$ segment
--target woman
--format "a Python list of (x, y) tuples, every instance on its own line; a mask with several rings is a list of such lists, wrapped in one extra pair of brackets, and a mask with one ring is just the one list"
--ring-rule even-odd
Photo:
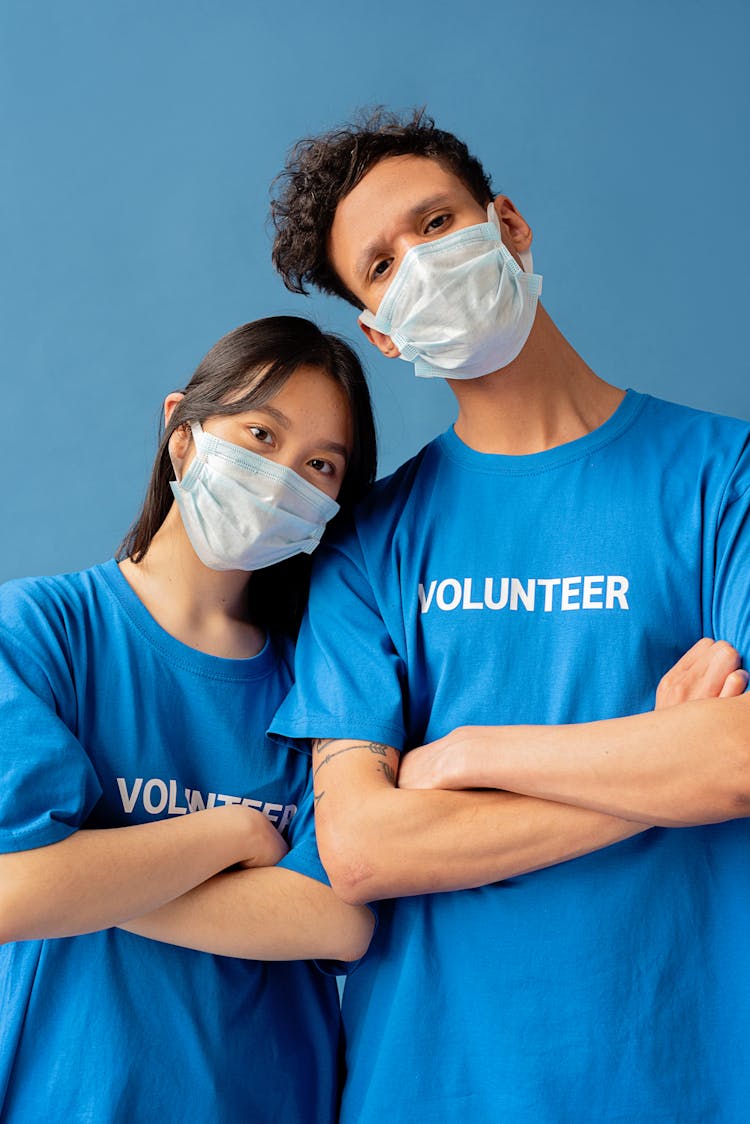
[(335, 982), (298, 958), (357, 959), (367, 946), (372, 926), (370, 911), (345, 906), (332, 895), (316, 854), (308, 757), (265, 740), (266, 725), (290, 685), (290, 637), (304, 605), (310, 554), (339, 503), (349, 507), (374, 478), (375, 440), (368, 392), (357, 358), (343, 342), (297, 317), (276, 317), (245, 325), (221, 339), (202, 361), (185, 391), (167, 396), (165, 430), (142, 512), (115, 560), (77, 574), (7, 583), (0, 591), (0, 723), (4, 784), (0, 801), (0, 967), (0, 1117), (5, 1121), (236, 1121), (325, 1122), (335, 1111), (338, 1006)]

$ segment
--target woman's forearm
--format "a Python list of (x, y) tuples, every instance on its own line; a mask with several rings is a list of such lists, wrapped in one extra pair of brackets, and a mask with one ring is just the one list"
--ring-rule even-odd
[(327, 885), (293, 871), (275, 866), (219, 874), (148, 915), (125, 922), (120, 927), (141, 936), (214, 954), (262, 960), (284, 960), (316, 958), (350, 961), (357, 959), (367, 950), (373, 927), (373, 915), (368, 908), (344, 905)]
[(121, 828), (78, 831), (59, 842), (34, 849), (0, 855), (0, 942), (76, 935), (116, 925), (130, 917), (150, 911), (184, 893), (234, 863), (244, 861), (260, 865), (278, 862), (287, 847), (271, 823), (256, 810), (237, 805), (228, 805), (176, 818)]

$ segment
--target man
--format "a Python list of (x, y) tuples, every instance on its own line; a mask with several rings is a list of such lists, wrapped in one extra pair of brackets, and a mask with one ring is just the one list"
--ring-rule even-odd
[(346, 985), (347, 1075), (342, 1120), (508, 1121), (538, 1124), (590, 1121), (745, 1121), (750, 1093), (750, 828), (750, 711), (745, 672), (733, 671), (723, 692), (690, 683), (697, 662), (734, 655), (705, 639), (669, 675), (654, 706), (653, 687), (668, 667), (701, 637), (721, 637), (746, 656), (750, 646), (750, 427), (622, 391), (596, 377), (538, 303), (541, 281), (530, 260), (531, 229), (508, 198), (493, 195), (484, 171), (462, 143), (421, 115), (405, 121), (382, 115), (336, 133), (303, 142), (293, 152), (274, 205), (276, 265), (292, 290), (313, 283), (360, 308), (362, 329), (384, 355), (414, 360), (417, 375), (446, 377), (458, 401), (457, 423), (377, 488), (319, 559), (297, 661), (297, 687), (273, 723), (278, 735), (312, 737), (320, 852), (335, 889), (349, 902), (385, 899), (371, 951)]

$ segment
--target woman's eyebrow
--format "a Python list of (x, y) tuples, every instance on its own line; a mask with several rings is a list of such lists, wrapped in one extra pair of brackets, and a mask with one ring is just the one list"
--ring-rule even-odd
[[(272, 416), (283, 428), (289, 429), (291, 425), (290, 419), (277, 408), (267, 404), (262, 404), (254, 408), (256, 409)], [(247, 412), (252, 411), (253, 407), (249, 407)]]
[(320, 449), (339, 454), (343, 458), (346, 463), (349, 459), (349, 451), (347, 447), (337, 442), (322, 442), (319, 446)]
[[(320, 442), (315, 442), (317, 448), (340, 455), (347, 464), (350, 456), (350, 450), (344, 445), (334, 441), (322, 441)], [(256, 409), (270, 415), (285, 429), (289, 429), (292, 423), (288, 417), (281, 411), (270, 405), (261, 405)]]

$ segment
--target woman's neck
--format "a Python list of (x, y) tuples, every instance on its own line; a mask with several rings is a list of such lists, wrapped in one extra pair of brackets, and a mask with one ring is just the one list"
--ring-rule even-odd
[(264, 643), (264, 633), (247, 619), (248, 587), (251, 575), (244, 571), (214, 571), (205, 566), (196, 555), (185, 531), (177, 507), (173, 505), (164, 522), (155, 535), (143, 559), (137, 564), (126, 558), (120, 564), (121, 572), (143, 604), (161, 627), (188, 646), (209, 654), (227, 658), (248, 658), (258, 654)]

